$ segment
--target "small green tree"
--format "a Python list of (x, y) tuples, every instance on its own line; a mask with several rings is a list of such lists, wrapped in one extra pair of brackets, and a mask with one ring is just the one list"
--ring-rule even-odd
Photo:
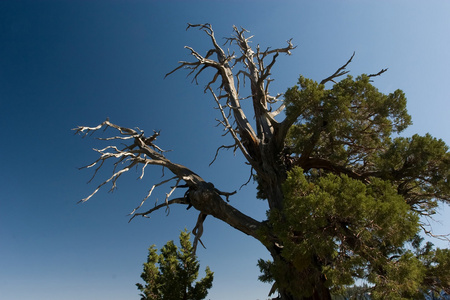
[(141, 300), (198, 300), (203, 299), (208, 295), (208, 289), (212, 288), (213, 273), (207, 266), (205, 271), (206, 276), (200, 280), (194, 283), (198, 276), (199, 269), (200, 265), (195, 255), (193, 246), (190, 241), (190, 235), (186, 230), (181, 232), (179, 237), (181, 248), (177, 248), (173, 241), (169, 241), (161, 250), (159, 256), (154, 244), (150, 247), (147, 262), (143, 264), (144, 267), (141, 276), (146, 285), (139, 283), (135, 284), (141, 292)]

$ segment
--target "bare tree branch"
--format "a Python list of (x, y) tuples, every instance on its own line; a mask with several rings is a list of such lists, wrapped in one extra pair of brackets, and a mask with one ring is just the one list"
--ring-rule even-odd
[(389, 69), (385, 68), (387, 69), (383, 69), (378, 72), (379, 73), (373, 74), (369, 74), (368, 77), (375, 77), (379, 76), (387, 71)]
[(279, 106), (275, 111), (267, 113), (269, 114), (271, 118), (273, 118), (280, 114), (285, 108), (285, 104), (283, 104)]
[(141, 213), (137, 213), (132, 216), (129, 220), (128, 223), (132, 221), (136, 216), (142, 216), (148, 218), (149, 218), (148, 215), (155, 211), (156, 211), (163, 207), (167, 207), (168, 205), (177, 204), (189, 204), (187, 200), (184, 198), (177, 198), (175, 199), (169, 200), (168, 203), (164, 203), (157, 205), (151, 209), (145, 212)]
[[(133, 215), (145, 202), (151, 195), (154, 189), (157, 187), (169, 182), (179, 177), (175, 176), (171, 178), (163, 181), (157, 184), (154, 184), (146, 196), (141, 202), (129, 215)], [(146, 165), (143, 167), (144, 168)], [(167, 200), (167, 198), (165, 199)], [(166, 202), (167, 205), (167, 201)]]
[(335, 83), (334, 79), (338, 77), (342, 76), (350, 72), (345, 70), (345, 69), (350, 63), (355, 55), (355, 52), (353, 52), (353, 53), (349, 60), (335, 72), (335, 73), (328, 77), (324, 79), (320, 82), (320, 84), (324, 84), (330, 81), (331, 81), (334, 83)]
[(248, 185), (249, 182), (250, 184), (251, 178), (252, 180), (254, 174), (253, 173), (253, 168), (251, 168), (250, 171), (250, 175), (248, 180), (246, 181), (248, 182), (246, 182), (240, 186), (239, 190), (243, 188), (244, 186)]
[(201, 240), (201, 236), (203, 235), (203, 223), (207, 216), (206, 214), (200, 212), (198, 217), (197, 222), (192, 232), (195, 237), (193, 243), (193, 252), (195, 256), (195, 253), (197, 248), (198, 242), (200, 242), (202, 246), (206, 249), (206, 248)]
[[(218, 98), (210, 87), (208, 87), (208, 89), (211, 93), (216, 102), (216, 103), (221, 114), (223, 119), (224, 129), (229, 132), (232, 136), (235, 143), (232, 147), (235, 146), (239, 148), (249, 163), (251, 163), (253, 160), (251, 156), (249, 154), (239, 138), (236, 132), (231, 125), (229, 120), (224, 110), (224, 109), (220, 103)], [(216, 155), (217, 157), (217, 153), (216, 151)]]
[[(78, 133), (84, 136), (106, 128), (114, 128), (119, 134), (102, 140), (107, 141), (124, 140), (120, 137), (134, 137), (127, 140), (131, 143), (122, 150), (113, 145), (108, 146), (100, 150), (94, 150), (101, 155), (95, 162), (85, 167), (89, 168), (99, 165), (94, 172), (95, 177), (106, 161), (112, 161), (114, 167), (113, 174), (105, 180), (87, 197), (79, 202), (85, 202), (94, 196), (104, 185), (111, 183), (114, 190), (119, 177), (137, 165), (142, 168), (140, 179), (144, 176), (144, 169), (149, 165), (157, 165), (170, 170), (174, 176), (155, 184), (140, 203), (130, 214), (134, 214), (130, 221), (136, 216), (145, 216), (163, 207), (167, 208), (173, 204), (183, 204), (192, 206), (204, 215), (211, 215), (229, 224), (242, 232), (257, 238), (257, 231), (263, 224), (244, 214), (228, 204), (228, 198), (237, 192), (224, 192), (219, 190), (212, 184), (204, 181), (199, 175), (182, 165), (174, 163), (165, 157), (154, 143), (160, 132), (155, 132), (152, 136), (146, 137), (141, 129), (136, 130), (116, 125), (107, 120), (98, 126), (92, 127), (80, 126), (74, 129)], [(145, 203), (155, 188), (165, 184), (173, 180), (177, 180), (175, 184), (166, 195), (164, 202), (143, 213), (136, 213)], [(169, 199), (178, 187), (188, 188), (188, 191), (183, 198)], [(129, 162), (122, 167), (121, 161)], [(201, 224), (196, 225), (199, 232)], [(221, 196), (225, 197), (224, 201)]]
[(227, 146), (223, 145), (217, 148), (216, 151), (215, 155), (213, 159), (210, 163), (209, 166), (211, 166), (216, 160), (218, 156), (219, 151), (222, 149), (229, 149), (234, 148), (236, 150), (237, 147), (236, 144), (231, 145)]
[[(444, 241), (450, 242), (450, 233), (448, 234), (435, 234), (433, 233), (433, 229), (427, 229), (426, 226), (431, 228), (431, 224), (420, 224), (420, 226), (425, 234), (434, 238)], [(430, 218), (429, 215), (428, 218)]]

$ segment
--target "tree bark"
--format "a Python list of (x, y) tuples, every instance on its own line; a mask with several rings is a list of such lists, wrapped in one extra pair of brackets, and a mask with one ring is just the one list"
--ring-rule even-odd
[[(283, 265), (284, 275), (283, 273), (284, 278), (280, 280), (275, 279), (275, 285), (278, 292), (278, 296), (272, 300), (331, 300), (331, 294), (326, 282), (327, 280), (320, 270), (322, 266), (318, 265), (313, 269), (309, 269), (300, 271), (295, 268), (293, 264), (285, 259), (281, 254), (282, 250), (278, 244), (272, 244), (267, 246), (268, 251), (270, 252), (274, 262), (278, 262)], [(304, 288), (305, 284), (302, 284), (306, 279), (309, 283), (313, 282), (309, 289)]]

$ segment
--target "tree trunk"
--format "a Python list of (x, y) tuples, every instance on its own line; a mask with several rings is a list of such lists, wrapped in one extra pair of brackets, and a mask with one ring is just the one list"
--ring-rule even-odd
[(291, 293), (283, 291), (280, 292), (280, 296), (274, 299), (287, 300), (332, 300), (331, 295), (328, 289), (324, 287), (317, 287), (318, 289), (320, 288), (320, 290), (315, 290), (312, 296), (308, 297), (296, 297), (291, 294)]
[[(283, 279), (281, 284), (277, 284), (279, 296), (273, 299), (286, 300), (331, 300), (331, 294), (329, 290), (326, 286), (326, 276), (320, 272), (300, 272), (295, 268), (291, 262), (284, 261), (285, 263), (285, 273), (290, 275), (288, 279)], [(306, 280), (314, 282), (308, 289), (304, 288), (304, 281)], [(280, 254), (275, 254), (274, 261), (284, 260)], [(289, 287), (284, 287), (286, 285)]]

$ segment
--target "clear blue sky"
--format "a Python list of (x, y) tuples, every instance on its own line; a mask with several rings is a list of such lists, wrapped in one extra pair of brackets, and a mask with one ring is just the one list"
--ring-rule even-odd
[[(152, 184), (158, 182), (160, 169), (147, 170), (147, 176), (141, 181), (136, 180), (139, 174), (130, 174), (119, 182), (119, 189), (111, 195), (106, 188), (85, 204), (75, 204), (95, 188), (96, 184), (85, 184), (93, 173), (76, 169), (93, 161), (97, 155), (90, 148), (100, 145), (97, 141), (74, 136), (70, 129), (80, 125), (96, 125), (108, 117), (114, 122), (129, 127), (138, 126), (150, 134), (153, 129), (160, 130), (159, 146), (171, 150), (170, 158), (189, 167), (222, 190), (234, 191), (248, 179), (249, 173), (240, 156), (225, 152), (212, 167), (208, 167), (217, 147), (230, 141), (221, 137), (222, 130), (215, 127), (214, 101), (202, 92), (208, 76), (202, 77), (198, 86), (192, 84), (183, 70), (165, 79), (164, 75), (176, 66), (178, 61), (190, 59), (185, 44), (205, 52), (209, 46), (206, 36), (197, 30), (185, 31), (186, 23), (212, 23), (218, 38), (230, 36), (234, 24), (252, 31), (254, 45), (282, 47), (290, 37), (298, 47), (290, 57), (282, 56), (273, 72), (272, 94), (283, 91), (296, 83), (299, 73), (318, 81), (330, 75), (356, 51), (356, 56), (350, 67), (353, 75), (377, 72), (386, 66), (390, 70), (374, 82), (381, 91), (390, 92), (398, 88), (404, 90), (409, 100), (408, 107), (415, 123), (404, 135), (429, 133), (450, 143), (450, 88), (450, 1), (141, 1), (4, 1), (0, 3), (0, 113), (1, 139), (0, 156), (2, 160), (0, 188), (0, 298), (11, 300), (29, 298), (34, 300), (73, 299), (139, 299), (136, 287), (149, 244), (156, 244), (158, 249), (169, 240), (176, 239), (183, 228), (193, 229), (197, 215), (183, 208), (173, 208), (168, 218), (162, 210), (148, 219), (138, 218), (129, 223), (126, 215), (138, 204)], [(266, 299), (270, 287), (258, 282), (257, 258), (267, 258), (266, 250), (255, 241), (210, 217), (206, 220), (203, 241), (207, 248), (197, 250), (202, 267), (209, 265), (215, 273), (215, 281), (208, 298), (216, 300), (235, 299)], [(257, 219), (265, 218), (265, 203), (255, 199), (254, 186), (248, 186), (230, 199), (232, 204)], [(437, 234), (450, 232), (449, 221), (434, 225)], [(148, 205), (157, 198), (162, 199), (167, 190), (162, 187)], [(450, 220), (450, 209), (436, 218)], [(447, 243), (436, 241), (442, 247), (449, 247)]]

